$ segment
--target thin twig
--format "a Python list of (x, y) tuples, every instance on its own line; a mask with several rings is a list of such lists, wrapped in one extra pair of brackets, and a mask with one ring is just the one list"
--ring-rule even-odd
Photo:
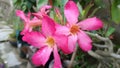
[(103, 59), (103, 57), (99, 55), (91, 50), (92, 51), (88, 51), (88, 54), (95, 58), (99, 59)]
[(107, 39), (109, 38), (101, 37), (100, 35), (88, 32), (85, 32), (89, 35), (95, 37), (100, 40), (105, 41), (109, 40)]
[(113, 53), (113, 45), (112, 41), (108, 38), (102, 37), (100, 35), (88, 32), (85, 32), (89, 35), (95, 37), (100, 40), (105, 42), (105, 45), (107, 45), (110, 53)]
[(73, 64), (73, 62), (75, 58), (78, 48), (78, 46), (76, 46), (75, 50), (72, 55), (70, 62), (70, 63), (67, 68), (72, 68)]
[(113, 53), (112, 53), (109, 55), (117, 59), (120, 59), (120, 55)]
[(93, 43), (94, 46), (101, 48), (108, 48), (108, 46), (106, 45), (102, 45)]
[(101, 65), (103, 64), (99, 63), (97, 67), (97, 68), (101, 68)]

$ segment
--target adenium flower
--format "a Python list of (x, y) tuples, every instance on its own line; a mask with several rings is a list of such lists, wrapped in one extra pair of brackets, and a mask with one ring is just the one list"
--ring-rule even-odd
[(78, 40), (79, 47), (84, 51), (88, 51), (92, 49), (92, 40), (90, 38), (84, 31), (85, 30), (91, 31), (92, 30), (97, 30), (101, 28), (102, 28), (103, 24), (101, 20), (95, 17), (89, 18), (82, 21), (78, 22), (79, 11), (77, 6), (73, 1), (69, 0), (66, 4), (64, 8), (64, 13), (68, 23), (66, 23), (68, 24), (64, 26), (58, 25), (56, 28), (56, 33), (59, 34), (67, 35), (68, 37), (68, 46), (70, 51), (73, 52), (75, 48), (76, 43)]
[(25, 34), (23, 37), (23, 40), (36, 47), (40, 49), (32, 56), (33, 65), (34, 64), (37, 66), (41, 65), (45, 65), (49, 58), (51, 53), (53, 52), (54, 54), (54, 68), (60, 68), (62, 67), (61, 64), (60, 58), (58, 52), (57, 46), (61, 49), (64, 51), (62, 52), (69, 53), (69, 51), (67, 51), (67, 47), (66, 47), (68, 42), (66, 41), (68, 40), (66, 36), (64, 35), (59, 35), (55, 34), (56, 28), (55, 30), (55, 25), (56, 25), (54, 21), (49, 17), (47, 16), (43, 16), (42, 25), (41, 32), (34, 32), (36, 31), (32, 32), (34, 31)]
[[(23, 11), (19, 10), (16, 10), (16, 15), (20, 17), (24, 22), (24, 28), (21, 33), (23, 35), (27, 33), (27, 32), (31, 32), (34, 26), (40, 26), (41, 24), (42, 16), (48, 13), (50, 8), (52, 7), (48, 5), (44, 5), (46, 6), (42, 6), (39, 11), (38, 13), (30, 13), (30, 11), (26, 16)], [(31, 14), (35, 15), (34, 16), (31, 20)], [(40, 18), (37, 17), (37, 14), (38, 14)], [(45, 10), (48, 9), (47, 11)]]
[(19, 10), (16, 10), (16, 15), (20, 17), (24, 22), (24, 27), (21, 33), (23, 35), (27, 33), (27, 32), (31, 32), (33, 27), (36, 26), (41, 25), (41, 20), (36, 17), (35, 17), (31, 20), (30, 21), (31, 15), (30, 11), (26, 16), (23, 11)]
[(49, 13), (51, 8), (53, 8), (49, 5), (44, 5), (46, 6), (42, 6), (37, 13), (32, 13), (32, 14), (41, 19), (43, 16), (44, 15), (45, 15)]

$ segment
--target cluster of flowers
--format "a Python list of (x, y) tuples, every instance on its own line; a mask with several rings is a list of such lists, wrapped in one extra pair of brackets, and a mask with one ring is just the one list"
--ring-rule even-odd
[[(58, 24), (58, 23), (51, 18), (50, 17), (48, 14), (50, 11), (50, 10), (52, 7), (48, 5), (42, 7), (39, 11), (40, 12), (34, 13), (28, 13), (26, 16), (23, 11), (19, 10), (16, 11), (16, 15), (20, 17), (24, 22), (24, 28), (21, 33), (23, 35), (24, 35), (22, 39), (33, 46), (39, 49), (32, 57), (33, 64), (37, 65), (37, 66), (41, 65), (45, 65), (49, 58), (51, 53), (53, 52), (54, 58), (54, 68), (60, 68), (62, 67), (59, 54), (58, 53), (58, 47), (63, 53), (67, 54), (71, 54), (70, 53), (74, 52), (76, 45), (77, 41), (79, 46), (83, 51), (87, 51), (86, 52), (92, 49), (92, 41), (88, 35), (86, 34), (84, 30), (90, 31), (93, 30), (97, 30), (103, 27), (103, 24), (101, 20), (95, 17), (89, 18), (79, 22), (78, 19), (79, 14), (79, 10), (77, 6), (73, 1), (70, 0), (65, 4), (64, 9), (64, 14), (67, 20), (65, 25)], [(40, 26), (41, 28), (37, 31), (34, 30), (34, 26), (35, 28), (36, 26)], [(32, 19), (31, 20), (31, 15), (33, 15)]]

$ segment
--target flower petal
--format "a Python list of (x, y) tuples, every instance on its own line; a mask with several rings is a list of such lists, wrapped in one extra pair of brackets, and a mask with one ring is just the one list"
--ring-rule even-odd
[(77, 35), (72, 35), (68, 37), (68, 46), (70, 51), (73, 52), (75, 50), (76, 44), (78, 37), (77, 39)]
[(45, 46), (45, 38), (41, 33), (37, 32), (31, 32), (27, 33), (24, 35), (22, 39), (24, 40), (22, 41), (25, 41), (33, 46), (38, 47), (36, 48), (40, 48), (44, 46)]
[(31, 16), (31, 12), (28, 12), (27, 17), (30, 21)]
[(79, 25), (82, 30), (97, 30), (103, 27), (103, 22), (99, 19), (95, 17), (91, 18), (89, 18), (84, 20), (80, 22), (79, 21)]
[(36, 26), (41, 26), (42, 22), (41, 20), (32, 20), (31, 22), (30, 20), (30, 25), (31, 27)]
[(47, 36), (52, 35), (55, 31), (56, 30), (55, 27), (55, 23), (51, 18), (46, 15), (43, 17), (42, 26), (42, 31), (45, 36)]
[(44, 48), (40, 48), (40, 50), (39, 50), (32, 56), (32, 60), (33, 64), (35, 64), (37, 66), (43, 65), (44, 66), (48, 60), (53, 49), (49, 47), (42, 47)]
[(42, 6), (40, 9), (40, 12), (46, 14), (49, 12), (52, 7), (53, 6), (48, 5), (44, 5), (46, 6)]
[(39, 11), (40, 12), (34, 13), (32, 13), (33, 15), (39, 18), (43, 18), (43, 14), (44, 15), (50, 12), (50, 9), (53, 8), (49, 5), (44, 5), (46, 6), (42, 6)]
[(27, 22), (27, 19), (23, 11), (19, 10), (16, 10), (16, 15), (20, 17), (20, 18), (26, 22)]
[(24, 28), (21, 33), (23, 35), (27, 33), (27, 32), (31, 32), (33, 27), (36, 26), (41, 26), (42, 22), (41, 20), (35, 17), (30, 21), (29, 21), (26, 23), (24, 23)]
[(56, 34), (65, 35), (69, 35), (70, 34), (69, 29), (68, 27), (64, 26), (62, 26), (58, 24), (59, 25), (54, 26), (56, 27), (56, 31), (55, 32)]
[(24, 27), (21, 33), (21, 35), (25, 35), (27, 32), (31, 32), (32, 30), (32, 28), (30, 28), (30, 24), (28, 23), (24, 23)]
[(70, 54), (71, 53), (68, 48), (68, 40), (67, 36), (63, 35), (55, 35), (53, 36), (58, 47), (66, 54)]
[(88, 35), (84, 32), (81, 30), (78, 34), (78, 43), (80, 47), (83, 51), (88, 51), (92, 49), (92, 41)]
[(67, 20), (70, 24), (74, 24), (78, 22), (79, 11), (77, 5), (72, 1), (68, 1), (65, 6), (64, 11), (65, 16), (67, 19)]
[(54, 54), (54, 68), (62, 68), (62, 66), (59, 54), (58, 53), (57, 46), (54, 46), (54, 52), (53, 50)]
[(40, 26), (42, 24), (42, 20), (41, 20), (36, 17), (35, 17), (30, 21), (30, 25), (31, 27), (36, 26)]

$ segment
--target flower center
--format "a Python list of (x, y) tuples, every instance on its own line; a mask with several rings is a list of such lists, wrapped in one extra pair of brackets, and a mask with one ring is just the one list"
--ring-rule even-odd
[(54, 46), (55, 42), (53, 38), (52, 37), (48, 37), (46, 41), (47, 44), (49, 44), (47, 45), (51, 47)]
[(77, 25), (73, 25), (70, 30), (70, 31), (72, 34), (76, 34), (79, 30), (79, 26)]

